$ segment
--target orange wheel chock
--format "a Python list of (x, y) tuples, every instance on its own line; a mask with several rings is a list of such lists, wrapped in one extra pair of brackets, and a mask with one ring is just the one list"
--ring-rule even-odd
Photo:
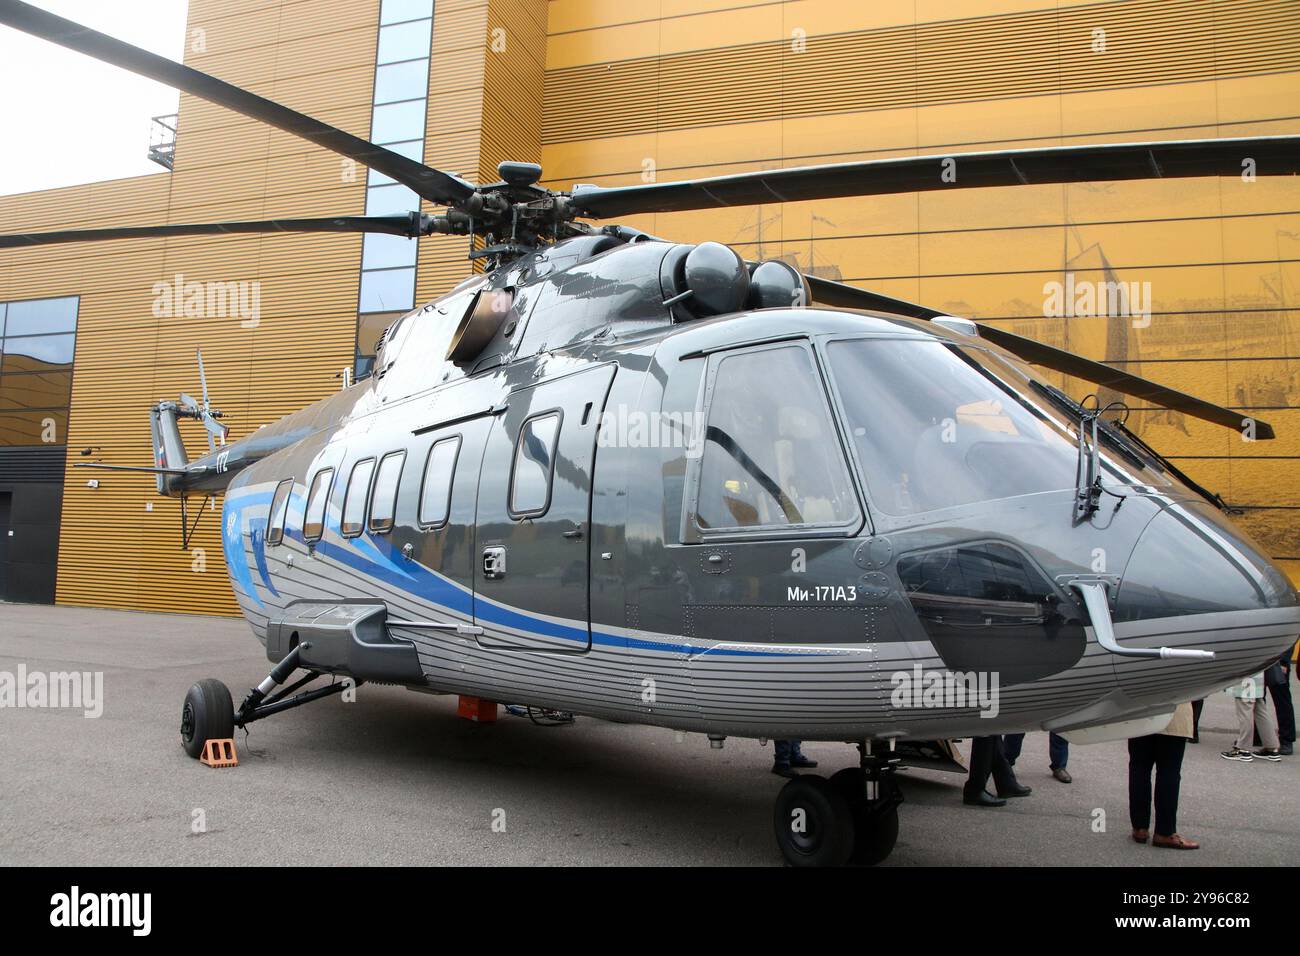
[(210, 739), (206, 741), (200, 759), (201, 763), (211, 767), (220, 768), (238, 766), (238, 760), (234, 741), (231, 737), (221, 739)]
[(481, 723), (494, 722), (498, 719), (498, 706), (497, 702), (470, 696), (461, 695), (459, 699), (458, 708), (458, 717)]

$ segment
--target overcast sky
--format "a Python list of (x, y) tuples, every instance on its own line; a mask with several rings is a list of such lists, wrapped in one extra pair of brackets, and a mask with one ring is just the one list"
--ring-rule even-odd
[[(0, 25), (0, 181), (0, 194), (17, 193), (162, 171), (147, 158), (152, 116), (177, 112), (178, 95), (174, 90)], [(188, 0), (35, 0), (35, 5), (172, 59), (182, 60)]]

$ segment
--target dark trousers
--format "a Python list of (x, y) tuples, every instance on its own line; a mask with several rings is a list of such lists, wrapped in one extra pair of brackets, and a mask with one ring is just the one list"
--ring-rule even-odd
[(1199, 740), (1199, 724), (1204, 705), (1204, 699), (1192, 701), (1193, 719), (1193, 739)]
[[(1049, 734), (1049, 768), (1054, 771), (1058, 769), (1063, 769), (1067, 766), (1069, 753), (1068, 741), (1054, 732)], [(1025, 733), (1004, 735), (1004, 751), (1009, 763), (1014, 766), (1021, 753)]]
[(1267, 685), (1267, 690), (1272, 699), (1276, 711), (1280, 742), (1294, 744), (1296, 736), (1295, 716), (1289, 681), (1285, 681), (1278, 685)]
[(1003, 738), (999, 735), (972, 737), (970, 753), (970, 774), (965, 787), (967, 795), (974, 795), (986, 789), (991, 775), (999, 792), (1004, 792), (1018, 783), (1003, 749)]
[(801, 741), (795, 740), (774, 740), (774, 762), (778, 765), (788, 766), (792, 760), (801, 756)]
[(1135, 829), (1150, 829), (1152, 798), (1152, 784), (1151, 775), (1154, 767), (1156, 776), (1154, 794), (1155, 816), (1155, 833), (1162, 836), (1170, 836), (1177, 832), (1177, 809), (1180, 785), (1181, 770), (1186, 744), (1186, 738), (1161, 734), (1155, 734), (1129, 739), (1129, 809), (1131, 826)]

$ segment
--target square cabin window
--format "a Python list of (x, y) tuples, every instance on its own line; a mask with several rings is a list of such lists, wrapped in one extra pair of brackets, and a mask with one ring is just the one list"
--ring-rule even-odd
[(270, 509), (266, 537), (267, 544), (272, 546), (280, 544), (283, 539), (292, 484), (292, 479), (285, 479), (278, 484), (274, 493)]
[(369, 458), (358, 462), (353, 467), (346, 490), (341, 521), (341, 531), (344, 537), (354, 537), (360, 534), (364, 528), (365, 513), (370, 483), (375, 467), (375, 458)]
[(509, 511), (514, 518), (539, 517), (549, 508), (556, 446), (561, 424), (561, 414), (556, 410), (527, 420), (521, 429), (516, 449), (511, 477)]
[(423, 477), (419, 509), (419, 523), (425, 527), (440, 527), (448, 521), (451, 493), (457, 458), (461, 442), (460, 435), (438, 440), (430, 448)]
[(759, 529), (842, 528), (857, 524), (860, 508), (822, 383), (808, 349), (800, 345), (784, 345), (722, 355), (712, 383), (696, 506), (697, 525), (702, 530), (743, 532)]
[(303, 534), (306, 541), (310, 542), (319, 540), (323, 535), (327, 503), (334, 473), (334, 468), (326, 468), (317, 472), (311, 484), (304, 516)]
[(386, 533), (392, 530), (395, 522), (396, 505), (401, 473), (406, 455), (404, 451), (388, 453), (381, 459), (372, 495), (369, 528), (374, 533)]

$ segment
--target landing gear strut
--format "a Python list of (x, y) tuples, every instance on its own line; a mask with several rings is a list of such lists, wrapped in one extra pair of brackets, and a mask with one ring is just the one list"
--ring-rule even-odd
[(828, 780), (807, 774), (794, 778), (779, 792), (774, 809), (774, 826), (777, 843), (787, 863), (793, 866), (877, 865), (889, 856), (898, 837), (898, 805), (903, 800), (894, 775), (901, 759), (885, 742), (859, 742), (860, 767), (840, 770)]
[(288, 696), (322, 675), (320, 671), (308, 671), (304, 676), (275, 693), (270, 693), (298, 668), (301, 648), (309, 645), (298, 645), (274, 667), (266, 678), (248, 694), (236, 713), (229, 689), (219, 680), (206, 678), (195, 683), (188, 692), (182, 708), (181, 737), (184, 748), (191, 757), (198, 758), (208, 739), (231, 738), (234, 729), (283, 711), (341, 692), (350, 686), (360, 686), (346, 681), (335, 682), (294, 696)]

